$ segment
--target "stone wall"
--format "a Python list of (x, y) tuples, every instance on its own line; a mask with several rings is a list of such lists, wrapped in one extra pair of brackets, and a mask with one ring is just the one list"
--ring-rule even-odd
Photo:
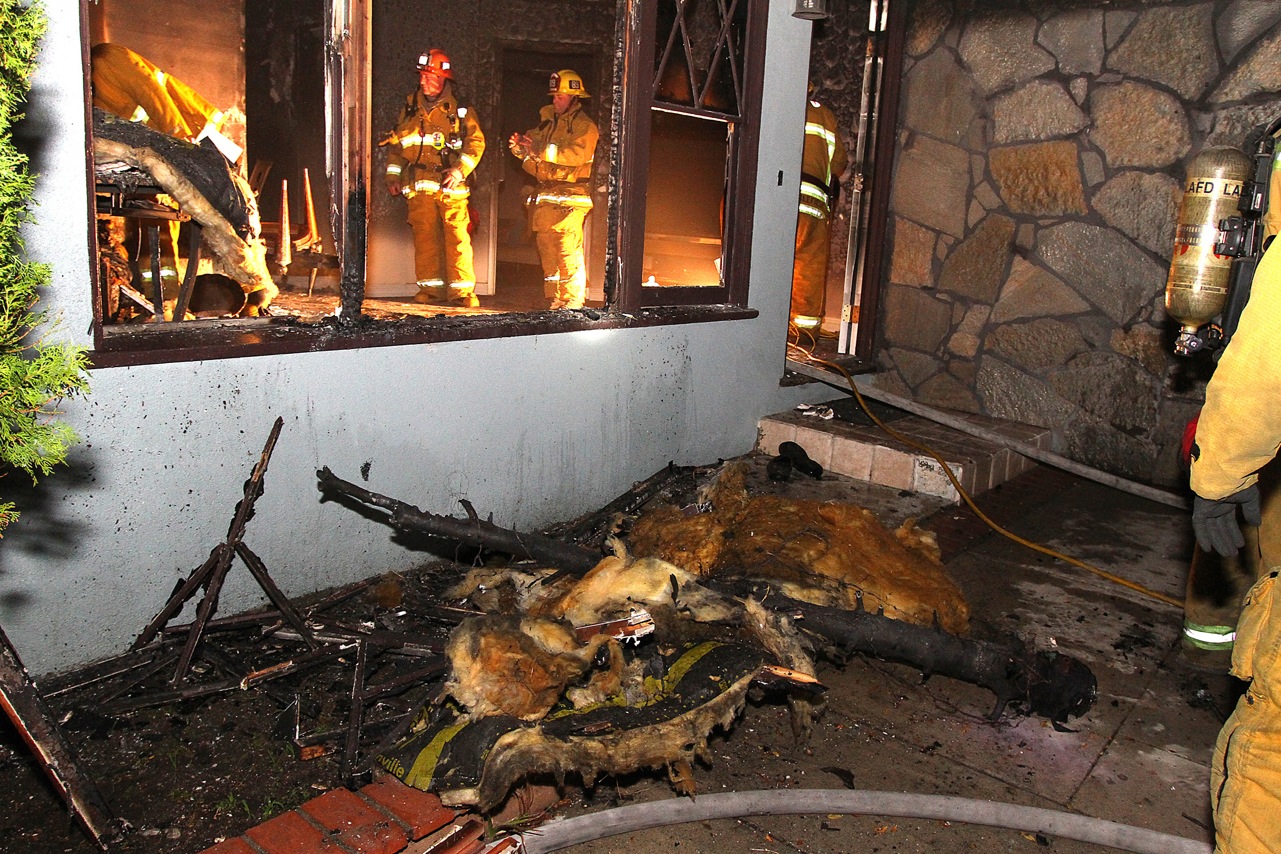
[(1211, 367), (1207, 358), (1181, 359), (1171, 353), (1177, 326), (1163, 312), (1163, 292), (1182, 181), (1190, 158), (1211, 144), (1243, 147), (1247, 133), (1281, 113), (1281, 3), (1267, 0), (1073, 2), (1069, 0), (912, 0), (892, 203), (892, 252), (884, 283), (878, 385), (923, 402), (1054, 428), (1056, 450), (1084, 463), (1136, 479), (1170, 485), (1182, 482), (1177, 452), (1184, 425), (1199, 406)]

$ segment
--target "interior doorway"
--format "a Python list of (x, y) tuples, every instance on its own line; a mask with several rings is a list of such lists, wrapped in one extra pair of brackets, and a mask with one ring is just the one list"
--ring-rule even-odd
[[(840, 195), (830, 220), (830, 245), (826, 278), (826, 298), (820, 335), (806, 336), (802, 342), (789, 337), (789, 359), (793, 345), (800, 351), (817, 350), (826, 357), (839, 356), (848, 368), (873, 365), (889, 197), (906, 17), (903, 0), (859, 0), (845, 4), (834, 4), (830, 16), (815, 23), (811, 40), (809, 76), (813, 89), (811, 95), (833, 111), (848, 155), (848, 166), (840, 181)], [(852, 44), (863, 44), (866, 50), (850, 50)]]
[(282, 223), (291, 223), (290, 240), (297, 242), (314, 223), (318, 240), (311, 252), (329, 256), (330, 264), (303, 269), (307, 265), (298, 263), (281, 282), (324, 292), (337, 292), (339, 284), (329, 200), (334, 196), (326, 161), (326, 105), (325, 42), (328, 3), (323, 0), (259, 0), (244, 5), (246, 32), (253, 35), (245, 40), (246, 68), (255, 70), (246, 79), (247, 171), (252, 178), (266, 238), (278, 242)]
[(584, 222), (589, 301), (603, 301), (604, 261), (604, 216), (606, 200), (597, 180), (608, 146), (609, 117), (603, 121), (598, 109), (602, 83), (599, 57), (578, 44), (552, 45), (541, 43), (535, 47), (515, 46), (502, 49), (499, 109), (497, 119), (498, 138), (489, 143), (502, 156), (503, 167), (495, 171), (494, 227), (498, 290), (504, 301), (528, 302), (527, 311), (547, 308), (542, 288), (542, 270), (525, 203), (535, 186), (535, 179), (521, 168), (521, 163), (507, 151), (507, 141), (514, 132), (524, 133), (539, 123), (539, 111), (550, 103), (547, 84), (552, 73), (569, 68), (579, 73), (587, 85), (589, 97), (582, 102), (582, 109), (595, 121), (601, 133), (592, 182), (593, 209)]

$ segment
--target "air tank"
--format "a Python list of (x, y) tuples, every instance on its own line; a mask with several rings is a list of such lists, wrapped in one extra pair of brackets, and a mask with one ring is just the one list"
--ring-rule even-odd
[(1199, 153), (1189, 165), (1185, 191), (1179, 211), (1170, 269), (1166, 285), (1165, 302), (1167, 313), (1182, 325), (1180, 340), (1189, 336), (1195, 338), (1198, 329), (1221, 313), (1226, 301), (1233, 256), (1216, 254), (1215, 245), (1220, 239), (1220, 222), (1237, 214), (1243, 186), (1250, 176), (1252, 163), (1246, 155), (1234, 148), (1214, 147)]

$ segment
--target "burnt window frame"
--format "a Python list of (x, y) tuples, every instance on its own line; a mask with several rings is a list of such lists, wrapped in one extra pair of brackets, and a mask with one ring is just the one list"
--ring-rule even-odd
[[(656, 93), (656, 54), (662, 34), (655, 33), (658, 7), (663, 3), (674, 3), (679, 10), (687, 0), (639, 0), (630, 4), (632, 12), (626, 37), (626, 66), (629, 76), (622, 89), (620, 127), (628, 128), (629, 139), (618, 168), (623, 191), (611, 199), (611, 208), (616, 201), (620, 216), (611, 232), (619, 250), (613, 268), (618, 273), (619, 305), (636, 307), (715, 305), (747, 306), (759, 141), (768, 0), (717, 0), (722, 11), (742, 6), (746, 21), (743, 34), (741, 80), (735, 80), (738, 112), (730, 113), (696, 105), (677, 105), (660, 99)], [(650, 116), (656, 110), (724, 122), (731, 127), (723, 232), (721, 286), (644, 288), (641, 272), (646, 230), (635, 225), (644, 222), (648, 171), (650, 166)], [(697, 92), (697, 81), (690, 80), (696, 102), (702, 99)]]
[[(733, 191), (727, 196), (721, 286), (641, 288), (640, 266), (645, 234), (633, 224), (643, 220), (649, 161), (649, 112), (653, 105), (653, 73), (654, 39), (647, 39), (659, 3), (682, 0), (617, 0), (613, 127), (628, 130), (616, 133), (610, 156), (604, 310), (547, 312), (347, 322), (332, 318), (321, 324), (305, 324), (281, 317), (136, 324), (104, 324), (97, 240), (90, 76), (88, 0), (79, 5), (84, 84), (85, 154), (90, 282), (93, 317), (91, 364), (95, 367), (126, 366), (546, 334), (587, 329), (647, 327), (755, 318), (759, 313), (747, 306), (768, 0), (720, 0), (745, 4), (747, 25), (744, 37), (742, 96), (731, 154)], [(343, 118), (340, 128), (330, 124), (325, 131), (330, 147), (330, 163), (348, 163), (342, 175), (334, 170), (331, 220), (344, 241), (336, 250), (341, 259), (343, 315), (352, 316), (364, 298), (366, 210), (370, 180), (369, 73), (357, 74), (369, 50), (371, 0), (326, 0), (332, 29), (326, 66), (331, 79), (329, 110)], [(346, 22), (337, 18), (339, 8), (349, 13)]]

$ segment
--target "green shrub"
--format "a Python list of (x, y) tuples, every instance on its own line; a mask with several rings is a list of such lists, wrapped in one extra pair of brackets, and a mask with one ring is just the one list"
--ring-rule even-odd
[[(48, 341), (49, 317), (36, 307), (39, 289), (49, 284), (50, 267), (27, 259), (19, 228), (32, 220), (29, 208), (35, 178), (28, 171), (27, 156), (16, 149), (12, 136), (12, 125), (21, 119), (39, 44), (47, 23), (42, 5), (0, 0), (0, 478), (20, 470), (36, 481), (65, 461), (69, 448), (79, 440), (70, 426), (58, 420), (57, 404), (63, 397), (88, 391), (85, 349), (74, 345)], [(0, 498), (0, 532), (18, 516), (13, 504)]]

